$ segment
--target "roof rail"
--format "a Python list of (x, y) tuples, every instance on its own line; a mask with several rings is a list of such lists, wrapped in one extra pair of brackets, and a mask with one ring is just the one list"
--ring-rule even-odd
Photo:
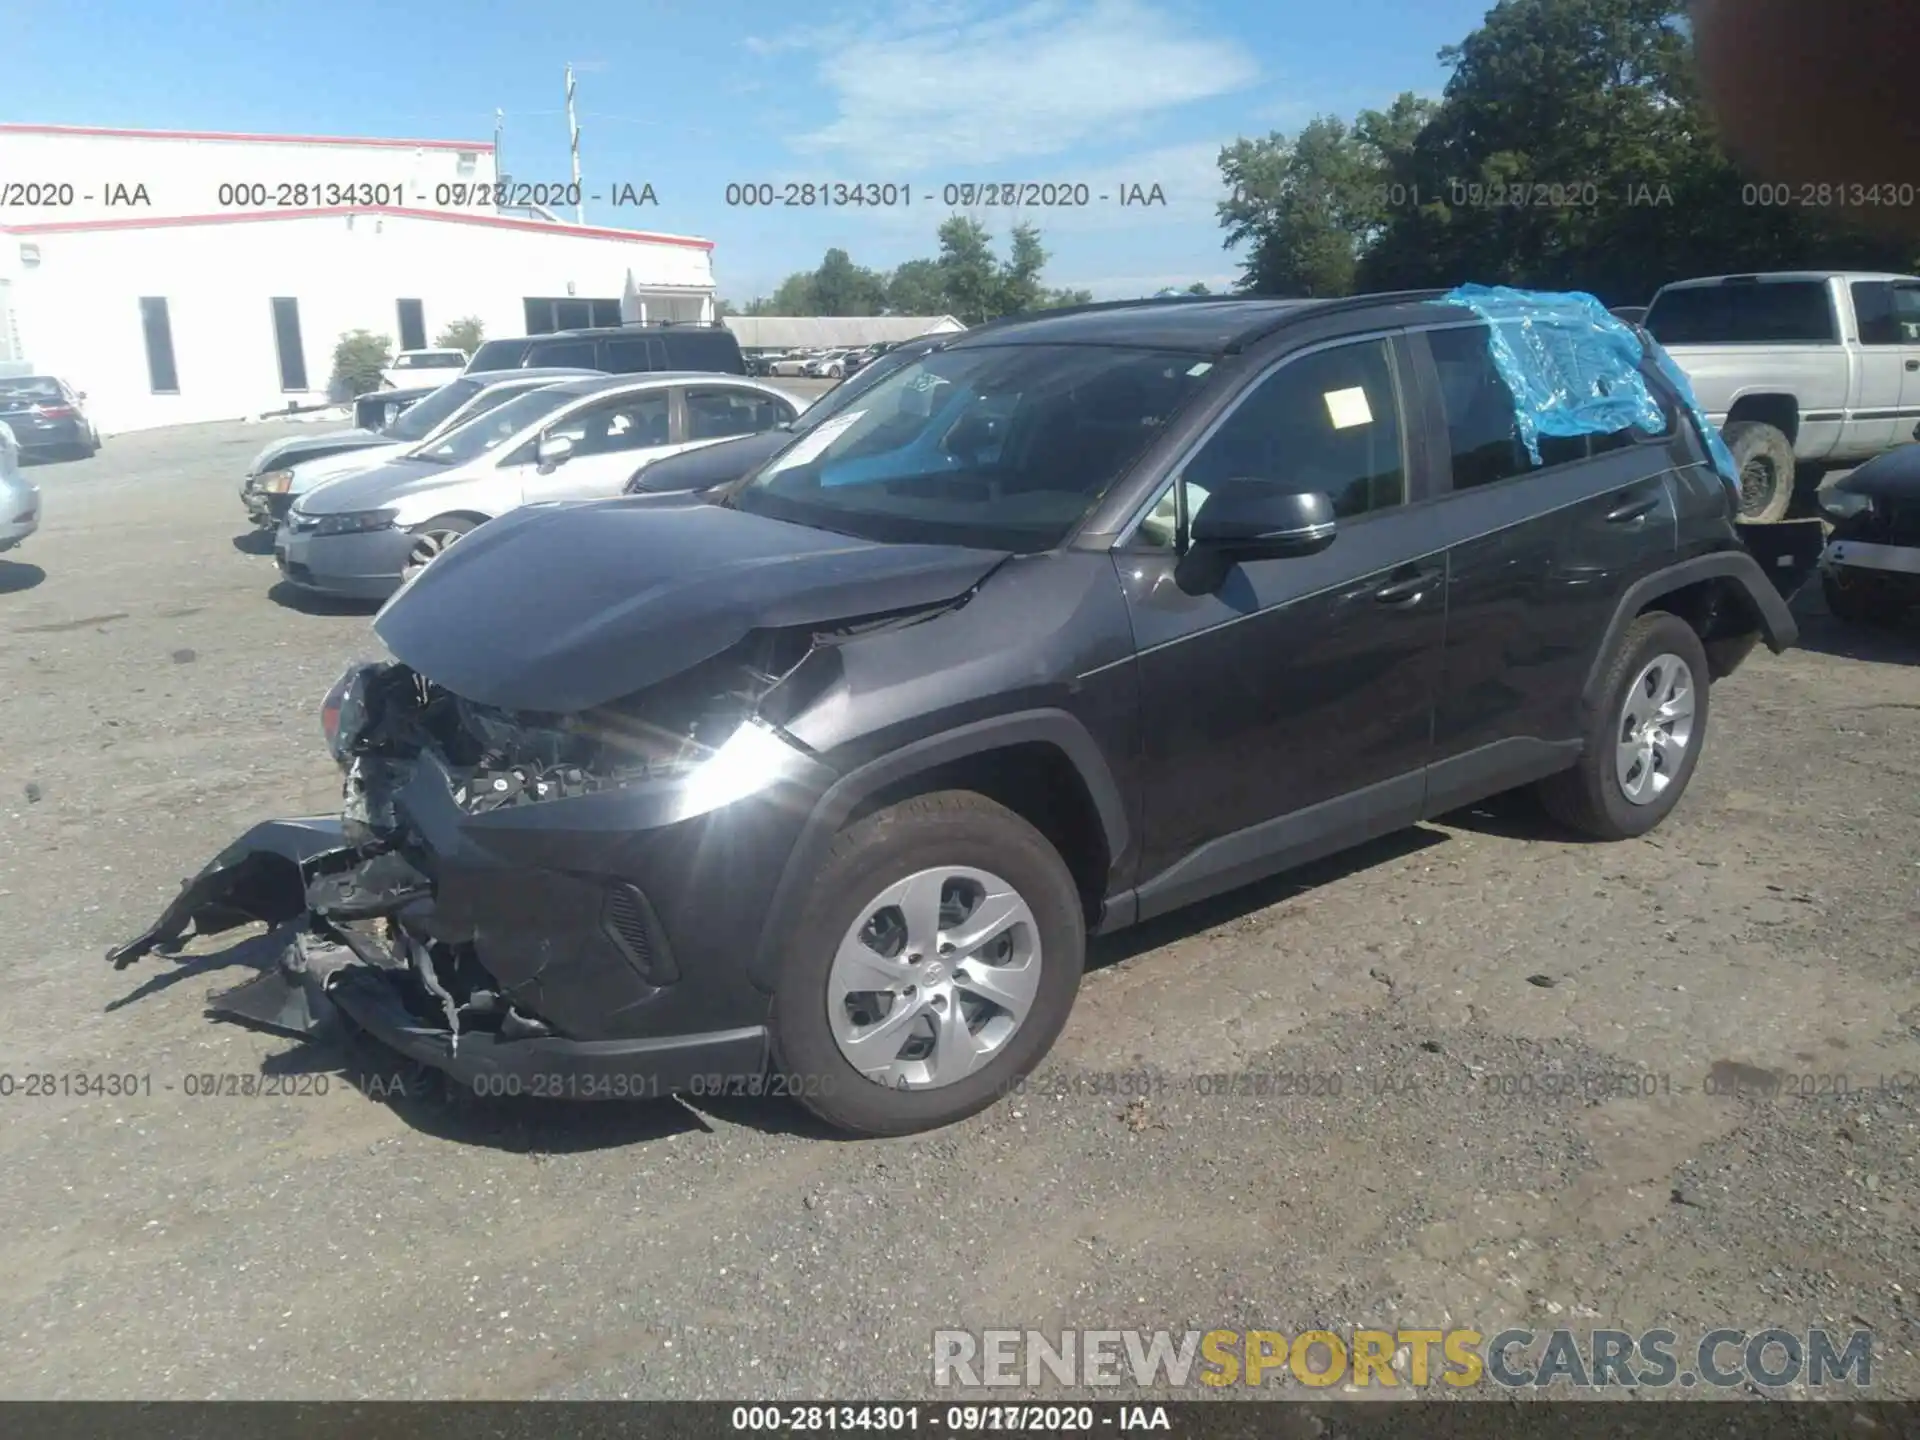
[[(1155, 296), (1085, 303), (1078, 305), (1021, 312), (1005, 316), (969, 328), (967, 335), (1008, 323), (1132, 308), (1287, 300), (1311, 304), (1316, 315), (1397, 303), (1416, 303), (1434, 300), (1449, 292), (1440, 288), (1385, 292), (1324, 299), (1227, 294)], [(1276, 314), (1270, 323), (1238, 339), (1228, 350), (1232, 353), (1298, 320), (1298, 312), (1289, 311)]]
[[(1441, 288), (1410, 290), (1379, 292), (1314, 301), (1311, 313), (1316, 316), (1369, 309), (1384, 305), (1431, 302), (1450, 292)], [(1237, 353), (1295, 322), (1300, 317), (1293, 313), (1284, 313), (1274, 317), (1270, 323), (1241, 337), (1227, 347), (1227, 353)]]

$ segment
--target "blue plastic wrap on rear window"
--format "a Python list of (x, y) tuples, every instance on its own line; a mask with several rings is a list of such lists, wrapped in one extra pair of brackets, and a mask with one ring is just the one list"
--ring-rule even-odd
[[(1613, 433), (1633, 426), (1657, 434), (1666, 428), (1667, 420), (1640, 370), (1647, 351), (1636, 331), (1611, 313), (1594, 295), (1578, 292), (1546, 292), (1469, 284), (1452, 289), (1442, 300), (1468, 309), (1488, 323), (1490, 357), (1514, 397), (1519, 434), (1535, 463), (1541, 463), (1538, 436), (1566, 437)], [(1687, 407), (1706, 442), (1715, 469), (1737, 494), (1738, 470), (1722, 438), (1701, 409), (1684, 374), (1656, 344), (1652, 356)]]

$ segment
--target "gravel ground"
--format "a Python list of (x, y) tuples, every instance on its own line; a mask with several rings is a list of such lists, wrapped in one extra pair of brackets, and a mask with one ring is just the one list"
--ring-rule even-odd
[[(0, 1098), (0, 1394), (10, 1398), (907, 1396), (927, 1393), (934, 1328), (1528, 1326), (1873, 1328), (1879, 1395), (1920, 1397), (1919, 1106), (1879, 1078), (1920, 1075), (1920, 634), (1859, 637), (1810, 612), (1803, 650), (1755, 660), (1714, 693), (1713, 736), (1687, 801), (1655, 837), (1614, 847), (1567, 843), (1518, 804), (1423, 828), (1101, 945), (1057, 1059), (1074, 1093), (1030, 1093), (950, 1131), (900, 1142), (841, 1144), (784, 1103), (578, 1107), (385, 1094), (384, 1065), (204, 1020), (203, 996), (243, 975), (249, 947), (114, 973), (101, 952), (147, 925), (182, 879), (258, 818), (334, 808), (338, 781), (318, 739), (317, 699), (345, 663), (370, 649), (366, 612), (292, 604), (243, 526), (234, 488), (251, 451), (290, 425), (230, 425), (115, 438), (95, 460), (38, 467), (47, 525), (0, 566), (0, 972), (7, 984), (0, 1075), (132, 1073), (145, 1094)], [(262, 1073), (324, 1076), (325, 1095), (190, 1099), (187, 1075)], [(1201, 1095), (1190, 1077), (1224, 1071), (1320, 1077), (1301, 1098)], [(1847, 1094), (1714, 1094), (1764, 1076), (1839, 1076)], [(1164, 1077), (1144, 1098), (1098, 1093), (1100, 1073), (1149, 1063)], [(1643, 1095), (1586, 1095), (1581, 1076), (1639, 1072)]]

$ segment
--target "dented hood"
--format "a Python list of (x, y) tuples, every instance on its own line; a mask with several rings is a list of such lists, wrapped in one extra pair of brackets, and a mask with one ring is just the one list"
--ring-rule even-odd
[(391, 599), (373, 626), (395, 658), (461, 697), (514, 711), (574, 712), (637, 692), (722, 652), (756, 629), (825, 624), (949, 601), (962, 595), (1007, 557), (1005, 553), (952, 546), (881, 544), (739, 512), (677, 494), (518, 509), (467, 536)]

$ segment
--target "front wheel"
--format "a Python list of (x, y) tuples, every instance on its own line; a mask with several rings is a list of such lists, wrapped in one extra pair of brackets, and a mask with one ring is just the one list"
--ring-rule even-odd
[(860, 820), (837, 838), (811, 888), (812, 898), (787, 943), (774, 1000), (772, 1026), (776, 1064), (806, 1107), (841, 1129), (865, 1136), (896, 1136), (945, 1126), (988, 1107), (1037, 1064), (1060, 1034), (1075, 997), (1084, 962), (1086, 921), (1077, 887), (1062, 857), (1032, 824), (975, 792), (949, 791), (914, 797)]
[(1635, 838), (1656, 828), (1677, 805), (1697, 764), (1707, 733), (1710, 673), (1702, 642), (1691, 626), (1674, 615), (1655, 611), (1636, 617), (1614, 650), (1588, 729), (1580, 761), (1571, 769), (1548, 778), (1538, 786), (1542, 802), (1552, 817), (1575, 831), (1601, 840)]
[(403, 572), (403, 579), (410, 578), (423, 569), (460, 538), (476, 528), (476, 522), (464, 516), (448, 515), (434, 517), (413, 529), (414, 542), (408, 553)]

